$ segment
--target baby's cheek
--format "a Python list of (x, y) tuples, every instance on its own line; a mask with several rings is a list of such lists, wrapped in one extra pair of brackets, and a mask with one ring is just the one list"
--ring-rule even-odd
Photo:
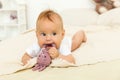
[(59, 49), (62, 41), (60, 39), (56, 44), (56, 48)]

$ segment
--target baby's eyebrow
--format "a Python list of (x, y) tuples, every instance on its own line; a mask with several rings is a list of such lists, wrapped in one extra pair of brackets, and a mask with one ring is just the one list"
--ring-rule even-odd
[(39, 31), (39, 33), (46, 33), (43, 31)]

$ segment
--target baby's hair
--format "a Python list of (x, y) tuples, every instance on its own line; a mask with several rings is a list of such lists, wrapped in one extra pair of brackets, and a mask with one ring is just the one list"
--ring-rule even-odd
[[(54, 23), (60, 23), (61, 26), (63, 30), (63, 22), (61, 16), (57, 13), (52, 10), (46, 10), (40, 13), (40, 15), (38, 16), (37, 22), (36, 22), (36, 29), (38, 30), (39, 27), (38, 24), (40, 20), (46, 20), (47, 19), (50, 20), (51, 22), (54, 22)], [(57, 21), (56, 21), (57, 18)], [(58, 22), (57, 22), (58, 21)]]

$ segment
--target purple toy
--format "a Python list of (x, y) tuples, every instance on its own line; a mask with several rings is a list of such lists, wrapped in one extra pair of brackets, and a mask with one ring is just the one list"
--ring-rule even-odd
[(49, 66), (51, 62), (51, 58), (48, 52), (47, 48), (43, 47), (39, 53), (37, 58), (37, 62), (33, 68), (32, 70), (35, 71), (37, 70), (40, 71), (44, 70), (47, 66)]

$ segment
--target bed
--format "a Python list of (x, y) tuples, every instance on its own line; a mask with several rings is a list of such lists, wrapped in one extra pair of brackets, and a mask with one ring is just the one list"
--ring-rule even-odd
[(57, 59), (53, 60), (52, 64), (43, 71), (40, 72), (31, 70), (32, 66), (34, 65), (36, 60), (35, 58), (29, 61), (29, 63), (24, 66), (23, 67), (20, 61), (25, 49), (36, 41), (35, 30), (36, 29), (31, 29), (13, 38), (8, 39), (1, 42), (0, 43), (0, 80), (32, 80), (30, 79), (39, 80), (89, 80), (120, 80), (120, 42), (119, 44), (120, 38), (120, 17), (119, 12), (120, 14), (120, 8), (115, 8), (117, 9), (111, 10), (101, 15), (99, 15), (92, 9), (73, 9), (65, 10), (61, 12), (60, 13), (62, 17), (64, 22), (64, 26), (66, 31), (66, 35), (71, 37), (77, 30), (82, 29), (86, 32), (87, 38), (87, 42), (82, 44), (76, 51), (72, 52), (72, 54), (76, 60), (76, 64), (72, 64), (66, 61), (59, 59)]

